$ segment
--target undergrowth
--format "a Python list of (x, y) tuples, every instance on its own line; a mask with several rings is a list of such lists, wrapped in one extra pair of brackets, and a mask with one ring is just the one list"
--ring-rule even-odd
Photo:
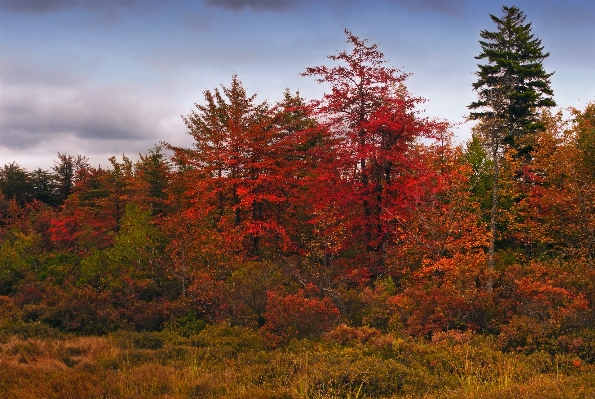
[(0, 337), (0, 397), (17, 399), (32, 398), (131, 398), (248, 398), (252, 399), (417, 398), (547, 398), (595, 398), (595, 367), (574, 354), (553, 354), (541, 351), (531, 353), (503, 352), (494, 338), (466, 333), (450, 332), (435, 335), (432, 341), (408, 338), (394, 334), (383, 334), (371, 328), (352, 329), (342, 326), (319, 340), (293, 340), (281, 347), (269, 348), (262, 335), (250, 329), (218, 325), (207, 327), (199, 333), (187, 337), (171, 332), (119, 332), (104, 336), (70, 336), (30, 326), (1, 332)]

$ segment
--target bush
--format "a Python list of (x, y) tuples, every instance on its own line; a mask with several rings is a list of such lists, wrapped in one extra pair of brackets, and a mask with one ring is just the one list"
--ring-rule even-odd
[(476, 332), (490, 331), (498, 318), (493, 295), (484, 289), (486, 276), (482, 272), (485, 268), (485, 258), (482, 254), (473, 255), (458, 255), (453, 258), (445, 258), (427, 265), (415, 273), (413, 283), (401, 293), (391, 298), (389, 302), (399, 314), (408, 334), (429, 337), (437, 331), (458, 330), (468, 330)]
[(314, 297), (321, 292), (311, 283), (305, 290), (300, 289), (297, 293), (283, 296), (274, 292), (267, 293), (267, 302), (265, 314), (266, 323), (260, 330), (269, 341), (270, 346), (275, 346), (294, 338), (317, 338), (332, 328), (338, 319), (339, 312), (330, 299), (325, 297), (321, 299)]

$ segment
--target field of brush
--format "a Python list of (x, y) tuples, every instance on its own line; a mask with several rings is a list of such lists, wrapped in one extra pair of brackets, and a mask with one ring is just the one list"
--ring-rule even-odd
[(295, 340), (280, 348), (268, 348), (261, 335), (249, 329), (224, 326), (208, 326), (200, 332), (186, 337), (168, 331), (147, 333), (117, 332), (102, 336), (83, 336), (65, 335), (43, 325), (25, 324), (2, 330), (0, 337), (0, 397), (13, 399), (38, 398), (119, 398), (248, 398), (252, 399), (411, 398), (525, 398), (566, 399), (595, 397), (595, 368), (574, 355), (539, 352), (528, 354), (501, 352), (490, 337), (454, 332), (435, 335), (432, 341), (415, 340), (392, 334), (380, 334), (372, 329), (361, 329), (355, 334), (347, 334), (339, 329), (317, 341)]

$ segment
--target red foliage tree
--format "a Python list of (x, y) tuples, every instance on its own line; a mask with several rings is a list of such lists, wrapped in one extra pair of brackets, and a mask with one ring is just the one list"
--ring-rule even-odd
[(342, 64), (332, 67), (323, 66), (306, 68), (305, 76), (316, 76), (318, 82), (330, 85), (330, 92), (315, 104), (320, 120), (324, 123), (335, 144), (331, 156), (334, 167), (321, 177), (321, 184), (317, 191), (319, 195), (316, 199), (322, 209), (341, 208), (343, 236), (363, 249), (372, 256), (373, 273), (383, 273), (389, 244), (394, 238), (394, 223), (407, 217), (408, 212), (417, 206), (420, 200), (415, 172), (421, 167), (411, 153), (412, 143), (419, 138), (431, 138), (446, 128), (446, 124), (433, 122), (418, 116), (414, 108), (425, 100), (410, 95), (404, 85), (407, 75), (394, 68), (386, 67), (384, 57), (375, 44), (371, 45), (346, 30), (347, 42), (353, 47), (351, 52), (343, 51), (327, 58)]
[(285, 99), (275, 108), (265, 103), (256, 104), (255, 95), (248, 96), (239, 79), (234, 75), (231, 86), (204, 92), (205, 102), (184, 119), (191, 135), (194, 139), (194, 148), (188, 149), (173, 147), (176, 159), (185, 166), (184, 173), (187, 181), (184, 194), (189, 202), (183, 211), (187, 219), (207, 230), (217, 243), (213, 247), (217, 251), (247, 259), (277, 254), (292, 250), (292, 217), (295, 203), (289, 200), (295, 197), (301, 175), (300, 168), (303, 164), (303, 141), (300, 133), (304, 127), (313, 123), (307, 116), (307, 111), (299, 97), (286, 93)]

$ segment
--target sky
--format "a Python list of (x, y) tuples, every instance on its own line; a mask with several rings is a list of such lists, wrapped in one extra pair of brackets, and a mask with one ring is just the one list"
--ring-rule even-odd
[(471, 86), (476, 79), (481, 29), (496, 30), (489, 14), (501, 16), (503, 5), (520, 7), (532, 24), (532, 30), (550, 56), (543, 62), (546, 72), (555, 72), (551, 79), (555, 102), (562, 108), (583, 108), (595, 99), (595, 3), (591, 0), (521, 1), (506, 3), (489, 0), (68, 0), (0, 0), (0, 166), (14, 162), (29, 170), (51, 168), (58, 153), (87, 156), (93, 166), (109, 166), (108, 157), (125, 155), (134, 160), (162, 141), (181, 146), (191, 146), (192, 142), (181, 116), (190, 114), (196, 103), (203, 103), (203, 91), (230, 84), (232, 75), (237, 74), (249, 94), (257, 93), (257, 100), (273, 103), (281, 99), (286, 88), (308, 99), (320, 98), (327, 88), (300, 74), (308, 67), (333, 64), (325, 57), (350, 48), (345, 42), (344, 29), (379, 46), (391, 66), (411, 75), (405, 83), (411, 94), (427, 99), (420, 109), (426, 117), (448, 120), (457, 125), (453, 130), (457, 142), (462, 143), (470, 137), (471, 123), (463, 123), (468, 112), (467, 105), (477, 98)]

